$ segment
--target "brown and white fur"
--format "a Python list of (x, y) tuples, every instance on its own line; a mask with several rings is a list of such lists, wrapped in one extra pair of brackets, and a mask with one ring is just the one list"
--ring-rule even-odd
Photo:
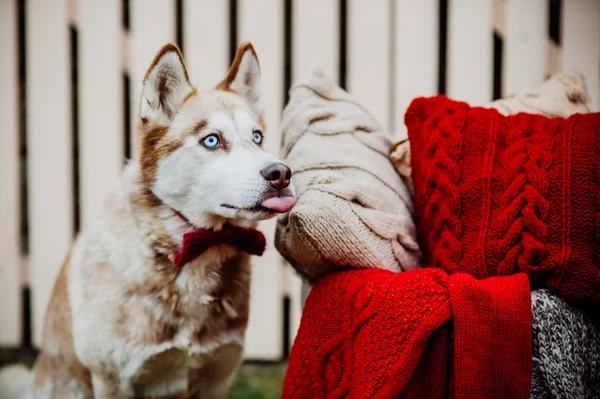
[[(245, 331), (248, 319), (250, 271), (249, 256), (227, 245), (215, 246), (179, 270), (173, 266), (173, 259), (181, 244), (183, 234), (197, 228), (219, 229), (225, 223), (252, 227), (260, 220), (275, 216), (276, 212), (259, 205), (270, 196), (293, 197), (293, 188), (289, 186), (276, 192), (261, 172), (267, 165), (280, 164), (279, 160), (263, 151), (255, 138), (264, 133), (263, 104), (259, 89), (260, 75), (258, 59), (251, 43), (243, 43), (227, 75), (212, 91), (198, 92), (191, 84), (179, 50), (171, 43), (160, 50), (146, 74), (141, 98), (139, 130), (141, 146), (139, 159), (128, 164), (117, 188), (109, 195), (103, 212), (94, 224), (78, 237), (57, 278), (46, 316), (42, 349), (34, 368), (33, 380), (25, 397), (40, 398), (182, 398), (186, 397), (225, 398), (242, 356)], [(220, 145), (213, 149), (204, 148), (203, 139), (216, 134)]]

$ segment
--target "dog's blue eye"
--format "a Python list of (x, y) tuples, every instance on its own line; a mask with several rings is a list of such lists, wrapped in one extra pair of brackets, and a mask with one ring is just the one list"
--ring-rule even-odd
[(257, 131), (253, 133), (253, 139), (256, 144), (260, 144), (262, 141), (263, 137), (261, 133)]
[(217, 147), (219, 144), (219, 139), (217, 135), (213, 134), (214, 135), (210, 135), (203, 139), (202, 143), (205, 147), (209, 149), (213, 149)]

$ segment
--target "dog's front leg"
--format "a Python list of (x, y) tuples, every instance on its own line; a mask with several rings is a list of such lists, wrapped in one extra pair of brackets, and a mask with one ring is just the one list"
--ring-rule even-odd
[(126, 399), (135, 397), (131, 384), (121, 382), (117, 376), (109, 374), (92, 374), (92, 381), (94, 396), (95, 399)]

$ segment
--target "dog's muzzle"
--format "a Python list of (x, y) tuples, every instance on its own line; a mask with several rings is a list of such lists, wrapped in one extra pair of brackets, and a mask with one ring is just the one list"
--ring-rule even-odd
[(290, 168), (286, 165), (282, 163), (273, 163), (264, 168), (260, 172), (263, 177), (269, 184), (272, 187), (278, 191), (280, 195), (265, 199), (260, 206), (279, 213), (285, 213), (292, 209), (296, 202), (295, 198), (290, 194), (289, 190), (284, 190), (287, 192), (280, 192), (289, 186), (292, 174)]

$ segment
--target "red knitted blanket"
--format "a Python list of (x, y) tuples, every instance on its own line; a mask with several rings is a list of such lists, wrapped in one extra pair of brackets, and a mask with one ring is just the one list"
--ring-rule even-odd
[[(524, 273), (478, 281), (466, 274), (456, 274), (450, 277), (439, 269), (423, 269), (397, 273), (376, 269), (367, 269), (335, 273), (324, 278), (314, 286), (306, 302), (299, 331), (293, 347), (284, 384), (283, 398), (399, 398), (445, 398), (449, 393), (457, 398), (528, 398), (531, 381), (531, 312), (529, 284)], [(449, 323), (453, 317), (454, 351), (453, 364), (449, 363)]]

